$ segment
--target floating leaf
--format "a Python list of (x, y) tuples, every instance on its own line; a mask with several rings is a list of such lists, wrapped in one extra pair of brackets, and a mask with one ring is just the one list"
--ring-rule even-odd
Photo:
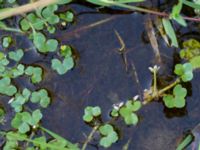
[(93, 107), (89, 106), (85, 108), (84, 113), (83, 120), (87, 122), (91, 122), (93, 119), (93, 118), (98, 116), (101, 115), (101, 111), (100, 107), (96, 106), (97, 107)]
[(59, 61), (61, 60), (56, 59), (52, 59), (51, 64), (52, 69), (57, 71), (58, 74), (62, 75), (66, 73), (68, 71), (74, 67), (74, 61), (72, 57), (68, 57), (64, 58), (63, 62)]
[(59, 17), (53, 13), (58, 9), (58, 6), (56, 5), (49, 5), (51, 6), (47, 6), (42, 12), (42, 15), (49, 24), (55, 24), (59, 22)]
[(52, 52), (56, 51), (58, 45), (58, 41), (54, 39), (48, 39), (47, 41), (46, 37), (41, 33), (39, 32), (34, 34), (34, 40), (33, 38), (34, 45), (35, 45), (39, 52), (43, 53)]
[(62, 13), (59, 15), (61, 19), (62, 19), (67, 22), (72, 22), (74, 19), (74, 14), (70, 11), (66, 11), (68, 12)]
[(41, 89), (38, 91), (36, 91), (32, 93), (31, 98), (31, 102), (35, 103), (39, 103), (42, 107), (46, 108), (50, 103), (50, 99), (48, 95), (48, 93), (45, 89)]
[(11, 107), (13, 107), (15, 111), (15, 112), (19, 112), (22, 111), (23, 105), (28, 101), (31, 94), (31, 92), (26, 88), (24, 88), (22, 93), (19, 93), (15, 94), (15, 98), (11, 101)]
[(26, 31), (32, 28), (30, 27), (32, 27), (36, 30), (42, 30), (44, 27), (44, 21), (43, 21), (33, 13), (31, 13), (27, 15), (26, 18), (22, 19), (20, 22), (20, 23), (22, 30)]
[(184, 63), (186, 64), (181, 65), (183, 64), (177, 64), (175, 67), (175, 71), (174, 69), (175, 74), (179, 75), (183, 81), (183, 82), (187, 82), (192, 80), (193, 76), (193, 69), (192, 64), (188, 63)]
[(10, 63), (9, 62), (4, 54), (5, 53), (0, 52), (0, 72), (2, 73), (6, 72), (5, 71), (6, 66)]
[(60, 49), (60, 52), (61, 56), (66, 57), (71, 57), (72, 55), (72, 50), (70, 46), (66, 45), (62, 45)]
[(113, 128), (110, 124), (106, 124), (102, 126), (100, 126), (99, 131), (103, 136), (100, 141), (100, 145), (106, 148), (110, 147), (110, 146), (118, 140), (118, 136), (116, 132), (115, 132)]
[(7, 95), (8, 96), (13, 96), (17, 91), (16, 87), (12, 85), (11, 84), (11, 79), (7, 77), (3, 78), (0, 80), (0, 93), (3, 94)]
[(187, 94), (187, 90), (184, 88), (179, 84), (175, 86), (173, 90), (173, 95), (167, 95), (163, 97), (163, 100), (166, 107), (171, 108), (183, 108), (185, 105), (185, 97)]
[(30, 67), (26, 68), (25, 73), (27, 75), (31, 76), (31, 79), (32, 83), (40, 83), (38, 82), (42, 81), (42, 69), (39, 67), (28, 66)]
[(12, 77), (15, 78), (20, 76), (24, 74), (25, 67), (23, 66), (25, 65), (19, 64), (17, 67), (12, 69), (11, 71), (12, 73)]
[(193, 69), (197, 69), (200, 68), (200, 42), (194, 39), (190, 39), (188, 40), (183, 42), (183, 48), (180, 52), (180, 57), (189, 61), (192, 65)]
[(5, 36), (7, 37), (3, 37), (2, 42), (2, 44), (4, 48), (8, 48), (10, 45), (12, 41), (12, 38), (9, 36)]
[(34, 111), (33, 111), (32, 115), (28, 112), (16, 113), (16, 114), (11, 123), (12, 127), (18, 129), (19, 132), (21, 133), (25, 133), (29, 131), (30, 130), (30, 126), (33, 126), (31, 127), (38, 125), (38, 124), (42, 117), (42, 115), (39, 109), (38, 109)]
[(24, 54), (24, 53), (22, 49), (17, 49), (19, 50), (13, 51), (8, 53), (9, 58), (17, 62), (20, 61)]
[(139, 110), (141, 107), (141, 102), (139, 101), (134, 101), (130, 100), (126, 102), (125, 106), (122, 106), (119, 111), (120, 115), (124, 118), (125, 123), (128, 125), (136, 125), (138, 122), (138, 117), (134, 112)]

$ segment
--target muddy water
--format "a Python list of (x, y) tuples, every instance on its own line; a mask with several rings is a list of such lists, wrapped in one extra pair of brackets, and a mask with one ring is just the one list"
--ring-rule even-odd
[[(156, 62), (152, 48), (147, 38), (147, 34), (145, 28), (145, 21), (148, 16), (136, 13), (120, 14), (99, 13), (94, 9), (81, 5), (74, 4), (70, 6), (77, 15), (74, 25), (69, 26), (67, 30), (61, 30), (54, 36), (63, 44), (69, 44), (73, 47), (76, 54), (76, 65), (74, 69), (66, 74), (61, 76), (58, 75), (50, 69), (50, 60), (55, 54), (41, 55), (37, 54), (34, 49), (27, 49), (23, 63), (42, 66), (45, 71), (44, 80), (36, 87), (28, 84), (27, 79), (16, 80), (15, 83), (21, 87), (27, 87), (31, 89), (47, 88), (53, 100), (51, 105), (44, 112), (43, 126), (74, 142), (83, 143), (85, 140), (85, 136), (91, 132), (91, 128), (84, 123), (82, 119), (84, 108), (89, 105), (94, 106), (99, 105), (102, 109), (102, 117), (104, 121), (110, 119), (109, 114), (113, 103), (121, 101), (125, 101), (139, 93), (146, 88), (150, 87), (152, 82), (151, 75), (148, 69), (149, 66), (153, 66)], [(115, 128), (119, 130), (120, 140), (111, 147), (110, 150), (121, 150), (124, 145), (130, 140), (129, 150), (172, 150), (176, 148), (177, 143), (184, 133), (191, 129), (200, 122), (199, 113), (199, 93), (200, 87), (198, 83), (200, 80), (199, 71), (196, 71), (194, 79), (190, 85), (187, 85), (192, 91), (187, 99), (187, 107), (183, 109), (170, 111), (165, 108), (162, 103), (157, 102), (153, 102), (144, 107), (139, 111), (140, 121), (136, 127), (132, 126), (127, 126), (122, 122), (115, 123)], [(159, 48), (162, 56), (163, 64), (159, 64), (162, 68), (161, 72), (162, 76), (171, 76), (174, 63), (175, 49), (167, 47), (163, 40), (159, 36)], [(116, 29), (124, 41), (126, 46), (127, 70), (121, 55), (118, 50), (121, 46), (115, 34)], [(94, 139), (87, 147), (87, 150), (104, 149), (98, 146), (98, 140)], [(139, 83), (137, 82), (130, 64), (134, 64), (138, 77)], [(193, 31), (186, 31), (181, 31), (185, 34)], [(28, 47), (31, 47), (31, 43), (27, 42)], [(23, 39), (24, 37), (19, 36), (18, 39)]]

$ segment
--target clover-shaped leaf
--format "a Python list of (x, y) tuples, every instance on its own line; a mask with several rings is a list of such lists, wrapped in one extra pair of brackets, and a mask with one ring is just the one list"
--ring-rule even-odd
[(2, 43), (2, 44), (4, 48), (8, 48), (10, 45), (12, 41), (12, 38), (9, 36), (5, 36), (4, 38), (3, 36)]
[(51, 66), (53, 70), (57, 71), (58, 74), (62, 75), (66, 73), (68, 71), (74, 67), (74, 61), (72, 57), (65, 57), (62, 63), (60, 60), (56, 59), (52, 59), (51, 64), (52, 62)]
[(49, 24), (55, 24), (59, 22), (59, 17), (53, 13), (58, 9), (58, 6), (56, 5), (51, 5), (47, 7), (42, 11), (42, 15), (46, 20)]
[(20, 64), (15, 68), (14, 68), (11, 70), (13, 78), (15, 78), (24, 74), (25, 67), (23, 66), (25, 65)]
[(29, 125), (28, 124), (28, 120), (32, 119), (31, 118), (31, 117), (30, 113), (26, 112), (21, 112), (23, 113), (16, 113), (16, 114), (11, 123), (12, 127), (18, 129), (20, 133), (25, 133), (29, 131), (30, 129)]
[(11, 101), (11, 107), (13, 107), (15, 111), (15, 112), (19, 112), (22, 111), (23, 105), (28, 101), (31, 94), (30, 89), (29, 91), (26, 87), (25, 89), (23, 89), (22, 93), (19, 93), (15, 94), (15, 98)]
[(119, 113), (124, 119), (125, 123), (128, 125), (136, 125), (138, 122), (138, 117), (134, 112), (139, 110), (141, 107), (141, 102), (139, 101), (134, 101), (130, 100), (128, 101), (127, 101), (125, 105), (120, 108)]
[(31, 76), (31, 79), (32, 83), (36, 84), (34, 83), (40, 83), (38, 82), (42, 81), (42, 69), (40, 67), (36, 67), (30, 66), (26, 68), (25, 73), (27, 75)]
[(71, 57), (72, 55), (72, 50), (70, 46), (66, 45), (62, 45), (60, 48), (60, 52), (61, 56), (66, 57)]
[(166, 107), (171, 108), (181, 108), (185, 106), (185, 97), (187, 94), (187, 90), (184, 88), (179, 84), (175, 86), (173, 90), (173, 95), (167, 95), (163, 97), (163, 100)]
[(21, 49), (17, 49), (19, 50), (9, 52), (8, 54), (9, 58), (17, 62), (20, 61), (24, 54), (23, 50)]
[(18, 129), (19, 132), (21, 133), (25, 133), (29, 131), (30, 131), (30, 126), (32, 127), (37, 126), (42, 117), (42, 115), (40, 111), (41, 110), (36, 109), (38, 110), (35, 110), (32, 114), (32, 115), (28, 112), (16, 113), (16, 114), (11, 123), (12, 127)]
[(38, 103), (42, 106), (40, 107), (46, 108), (50, 103), (50, 99), (48, 95), (48, 93), (45, 89), (41, 89), (41, 90), (33, 92), (31, 96), (31, 102), (36, 103)]
[(110, 146), (118, 140), (118, 136), (116, 132), (115, 132), (113, 128), (110, 124), (106, 124), (102, 126), (100, 126), (99, 131), (103, 137), (102, 137), (100, 141), (100, 145), (106, 148), (110, 147)]
[(181, 65), (183, 64), (177, 64), (175, 67), (175, 71), (174, 69), (175, 74), (179, 75), (183, 81), (183, 82), (187, 82), (192, 80), (193, 76), (193, 69), (191, 64), (189, 63), (184, 63), (186, 64)]
[(12, 85), (11, 84), (11, 79), (7, 77), (3, 78), (0, 80), (0, 93), (3, 94), (7, 95), (8, 96), (13, 96), (17, 91), (16, 87)]
[(31, 27), (31, 26), (36, 30), (42, 30), (44, 27), (44, 21), (42, 20), (33, 13), (31, 13), (27, 15), (27, 17), (21, 20), (20, 23), (22, 30), (26, 31), (30, 29)]
[(93, 118), (101, 115), (101, 108), (97, 106), (95, 107), (93, 107), (89, 106), (85, 108), (84, 113), (83, 120), (86, 122), (90, 122), (94, 119)]
[(39, 33), (35, 33), (33, 38), (33, 42), (36, 47), (38, 50), (38, 51), (42, 53), (53, 52), (57, 49), (58, 43), (58, 41), (54, 39), (49, 39), (47, 40), (46, 38), (42, 33), (38, 32)]
[(32, 114), (32, 117), (30, 121), (29, 119), (29, 124), (33, 126), (37, 125), (38, 123), (42, 118), (43, 117), (41, 111), (39, 109), (35, 110)]
[(70, 11), (66, 11), (68, 12), (62, 13), (59, 15), (61, 19), (62, 19), (67, 22), (72, 22), (74, 19), (74, 14)]
[(2, 74), (5, 70), (5, 68), (9, 63), (9, 62), (4, 54), (5, 53), (0, 52), (0, 71)]

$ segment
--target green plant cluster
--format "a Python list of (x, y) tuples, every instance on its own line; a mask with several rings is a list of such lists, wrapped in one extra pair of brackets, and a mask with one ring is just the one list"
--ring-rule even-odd
[(118, 140), (118, 136), (112, 125), (108, 124), (104, 124), (106, 125), (103, 125), (99, 127), (99, 131), (102, 136), (102, 138), (100, 140), (100, 145), (101, 145), (106, 148), (110, 147), (110, 146)]
[(135, 101), (137, 100), (128, 100), (125, 105), (122, 106), (118, 109), (116, 109), (114, 108), (111, 113), (112, 116), (115, 117), (121, 116), (124, 120), (127, 125), (135, 125), (137, 124), (139, 120), (138, 117), (135, 112), (136, 112), (140, 109), (142, 105), (140, 101), (139, 100)]
[[(163, 96), (163, 100), (166, 107), (171, 108), (181, 108), (185, 107), (186, 103), (185, 96), (186, 98), (187, 93), (187, 89), (182, 87), (182, 85), (181, 84), (177, 84), (173, 89), (173, 94), (167, 94)], [(183, 64), (176, 64), (174, 72), (183, 82), (188, 82), (192, 80), (193, 78), (193, 67), (191, 63), (185, 63)]]
[(64, 74), (68, 71), (72, 69), (74, 66), (74, 60), (72, 54), (72, 50), (70, 46), (66, 45), (62, 45), (60, 49), (60, 52), (59, 53), (62, 58), (63, 56), (63, 61), (60, 61), (60, 60), (56, 58), (52, 59), (51, 64), (52, 69), (56, 71), (59, 75), (63, 75)]
[(183, 48), (180, 52), (180, 56), (181, 58), (186, 60), (190, 62), (192, 65), (193, 69), (197, 69), (200, 68), (200, 42), (194, 39), (190, 39), (183, 42)]
[(173, 90), (173, 95), (167, 95), (163, 97), (163, 99), (165, 106), (167, 106), (169, 108), (183, 108), (185, 105), (185, 97), (187, 94), (187, 90), (184, 88), (179, 84), (175, 86)]
[[(31, 82), (34, 86), (42, 81), (44, 72), (42, 68), (38, 66), (27, 64), (22, 64), (21, 61), (24, 56), (24, 49), (18, 49), (10, 51), (9, 48), (14, 44), (14, 40), (9, 34), (1, 38), (2, 51), (0, 53), (0, 94), (11, 97), (9, 102), (8, 102), (15, 112), (14, 118), (12, 119), (11, 124), (13, 131), (5, 132), (0, 133), (5, 136), (6, 142), (2, 150), (20, 149), (33, 150), (37, 149), (46, 150), (77, 150), (79, 149), (78, 145), (72, 143), (42, 126), (41, 124), (43, 115), (41, 109), (49, 107), (51, 100), (47, 90), (43, 88), (37, 89), (32, 91), (27, 88), (21, 89), (17, 89), (17, 85), (12, 84), (15, 79), (21, 76), (28, 76)], [(27, 35), (32, 42), (34, 46), (41, 55), (51, 53), (53, 54), (53, 58), (51, 61), (51, 65), (52, 69), (62, 76), (74, 67), (75, 63), (73, 55), (73, 49), (68, 45), (60, 45), (59, 41), (52, 34), (56, 32), (58, 23), (65, 25), (74, 21), (74, 13), (70, 10), (62, 12), (58, 12), (59, 4), (67, 4), (73, 0), (58, 0), (57, 3), (38, 9), (33, 12), (24, 15), (19, 21), (20, 29), (11, 28), (7, 26), (5, 22), (1, 21), (0, 24), (0, 29), (8, 31), (13, 31), (23, 35)], [(152, 98), (156, 98), (153, 96), (163, 97), (163, 101), (166, 107), (171, 108), (183, 108), (186, 104), (187, 89), (182, 86), (180, 82), (188, 82), (192, 80), (193, 76), (193, 70), (200, 67), (200, 46), (199, 41), (192, 39), (183, 43), (183, 48), (180, 53), (181, 57), (189, 62), (182, 64), (176, 64), (174, 72), (178, 79), (176, 84), (170, 84), (162, 93), (155, 85), (153, 93), (151, 88), (149, 94)], [(110, 120), (104, 122), (102, 118), (102, 111), (100, 107), (87, 106), (84, 111), (83, 120), (88, 124), (94, 127), (95, 131), (99, 133), (100, 137), (99, 144), (105, 148), (109, 148), (114, 143), (118, 141), (119, 137), (116, 127), (112, 121), (122, 118), (126, 125), (137, 125), (139, 118), (136, 112), (139, 111), (143, 103), (139, 100), (129, 100), (124, 104), (113, 107)], [(194, 8), (195, 13), (200, 10), (199, 2), (193, 2), (185, 0), (178, 0), (178, 3), (173, 7), (170, 16), (162, 19), (163, 28), (171, 40), (171, 45), (177, 47), (178, 47), (178, 43), (172, 22), (174, 20), (183, 26), (187, 26), (185, 19), (182, 15), (181, 12), (184, 5)], [(142, 2), (145, 0), (86, 0), (88, 2), (105, 7), (116, 6), (144, 12), (153, 12), (146, 9), (126, 4), (132, 2)], [(17, 5), (17, 0), (0, 0), (0, 7)], [(5, 110), (0, 108), (0, 123), (3, 124), (4, 120)], [(30, 103), (34, 105), (35, 111), (29, 108)], [(47, 133), (52, 139), (52, 140), (47, 139)], [(169, 92), (173, 87), (173, 92), (171, 95)], [(93, 134), (93, 130), (89, 137), (91, 138)], [(155, 77), (158, 70), (154, 72)], [(89, 143), (91, 139), (85, 141)]]

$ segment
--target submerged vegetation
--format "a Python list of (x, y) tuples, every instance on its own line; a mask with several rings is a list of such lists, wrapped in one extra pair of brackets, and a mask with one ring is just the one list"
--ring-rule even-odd
[[(98, 133), (98, 137), (99, 145), (105, 148), (109, 148), (113, 144), (120, 140), (119, 129), (112, 123), (121, 119), (127, 125), (137, 125), (140, 119), (138, 112), (145, 105), (155, 100), (161, 101), (167, 108), (171, 109), (175, 108), (180, 109), (186, 107), (187, 88), (184, 83), (191, 81), (194, 77), (193, 72), (200, 67), (200, 43), (195, 39), (190, 39), (186, 40), (181, 43), (177, 39), (173, 20), (175, 20), (177, 25), (187, 27), (187, 21), (191, 21), (200, 22), (199, 13), (200, 8), (199, 1), (178, 0), (174, 7), (170, 8), (171, 12), (160, 12), (150, 8), (148, 9), (134, 4), (146, 1), (142, 0), (86, 0), (87, 2), (99, 7), (110, 7), (115, 6), (129, 10), (155, 15), (160, 17), (161, 27), (164, 33), (160, 33), (165, 40), (170, 41), (170, 45), (178, 48), (181, 44), (180, 58), (182, 62), (175, 64), (173, 80), (163, 87), (159, 86), (157, 81), (160, 67), (156, 65), (148, 68), (152, 74), (153, 85), (148, 89), (144, 90), (142, 97), (136, 96), (125, 101), (114, 104), (110, 114), (110, 120), (103, 120), (102, 115), (104, 113), (99, 106), (87, 106), (84, 111), (83, 117), (83, 121), (93, 128), (86, 140), (82, 145), (80, 143), (74, 144), (49, 130), (43, 127), (41, 124), (43, 116), (43, 109), (48, 108), (52, 100), (47, 89), (42, 87), (38, 88), (30, 89), (16, 86), (12, 80), (24, 77), (29, 79), (30, 83), (34, 86), (41, 83), (44, 77), (44, 71), (42, 67), (28, 64), (22, 64), (21, 61), (25, 56), (25, 50), (20, 48), (13, 50), (8, 49), (12, 46), (15, 37), (8, 35), (1, 37), (0, 68), (0, 94), (10, 97), (9, 104), (15, 113), (10, 123), (12, 128), (8, 131), (1, 131), (0, 134), (4, 139), (3, 150), (20, 149), (32, 150), (36, 149), (47, 150), (76, 150), (80, 149), (85, 150), (95, 134)], [(72, 0), (45, 0), (32, 1), (28, 4), (20, 6), (16, 0), (0, 0), (0, 6), (2, 10), (0, 12), (0, 29), (5, 31), (14, 32), (28, 37), (33, 45), (35, 50), (42, 55), (52, 53), (52, 58), (50, 64), (53, 71), (60, 75), (64, 75), (75, 67), (76, 63), (75, 51), (72, 46), (61, 43), (51, 35), (56, 34), (56, 25), (60, 23), (64, 26), (71, 23), (75, 20), (75, 15), (72, 10), (58, 11), (63, 5), (70, 4)], [(187, 7), (193, 10), (196, 14), (191, 17), (184, 16), (181, 12), (183, 6)], [(12, 17), (19, 17), (18, 28), (8, 26), (6, 20), (12, 19)], [(6, 110), (1, 106), (0, 113), (0, 123), (4, 125), (5, 121)], [(118, 32), (116, 31), (117, 36), (123, 47), (119, 50), (123, 55), (123, 49), (125, 46)], [(153, 34), (148, 35), (153, 37)]]

